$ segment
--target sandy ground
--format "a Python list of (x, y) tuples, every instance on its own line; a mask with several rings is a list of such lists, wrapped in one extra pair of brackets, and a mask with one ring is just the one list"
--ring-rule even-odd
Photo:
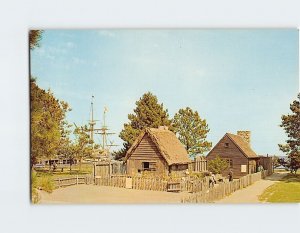
[[(79, 185), (75, 186), (71, 186), (54, 190), (51, 194), (43, 191), (40, 192), (41, 199), (40, 203), (43, 204), (113, 204), (145, 204), (180, 203), (183, 196), (188, 195), (186, 192), (176, 193), (156, 191), (138, 190), (105, 186), (87, 185)], [(284, 177), (288, 173), (275, 173), (263, 180), (259, 180), (249, 187), (237, 191), (221, 200), (214, 202), (217, 203), (260, 203), (258, 197), (262, 194), (265, 189)]]
[(221, 200), (217, 201), (214, 202), (217, 203), (261, 203), (258, 198), (264, 191), (267, 188), (288, 174), (286, 173), (275, 173), (270, 176), (266, 177), (266, 179), (260, 180), (249, 186), (243, 189), (237, 191), (228, 196)]
[(78, 185), (76, 186), (71, 186), (54, 190), (51, 194), (43, 191), (40, 192), (41, 198), (40, 204), (92, 204), (97, 203), (112, 204), (147, 204), (151, 203), (155, 204), (164, 203), (181, 203), (181, 197), (187, 193), (176, 193), (156, 191), (140, 190), (129, 189), (113, 187), (104, 186), (88, 185)]

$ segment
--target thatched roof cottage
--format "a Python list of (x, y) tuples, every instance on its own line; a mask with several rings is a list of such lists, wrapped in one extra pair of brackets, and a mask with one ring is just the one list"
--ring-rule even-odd
[(188, 165), (191, 161), (188, 156), (187, 152), (184, 147), (173, 132), (169, 130), (166, 126), (162, 126), (158, 128), (148, 128), (142, 132), (136, 140), (128, 151), (125, 157), (125, 161), (128, 174), (132, 175), (144, 171), (151, 171), (157, 173), (163, 174), (167, 174), (173, 171), (179, 171), (188, 169)]

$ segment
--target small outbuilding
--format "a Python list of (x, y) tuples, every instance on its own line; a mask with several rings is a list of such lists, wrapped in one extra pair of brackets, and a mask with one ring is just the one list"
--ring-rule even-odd
[(250, 143), (251, 135), (251, 131), (238, 131), (237, 135), (229, 133), (226, 133), (222, 138), (207, 155), (207, 159), (209, 164), (209, 161), (214, 159), (218, 156), (228, 161), (228, 168), (223, 172), (222, 176), (227, 176), (230, 169), (233, 171), (233, 177), (238, 178), (248, 174), (255, 173), (257, 170), (257, 166), (260, 158), (252, 149)]
[(148, 128), (143, 131), (135, 141), (131, 147), (126, 154), (125, 159), (127, 174), (131, 175), (143, 172), (144, 171), (150, 171), (155, 173), (164, 174), (168, 174), (174, 171), (183, 171), (188, 169), (188, 165), (191, 161), (188, 156), (188, 154), (184, 147), (173, 132), (169, 130), (166, 126), (162, 126), (158, 128)]

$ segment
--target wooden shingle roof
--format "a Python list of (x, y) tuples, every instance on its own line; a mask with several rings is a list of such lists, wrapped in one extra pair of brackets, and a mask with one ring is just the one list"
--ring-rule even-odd
[(258, 158), (257, 154), (253, 151), (249, 144), (240, 136), (234, 134), (228, 133), (225, 134), (235, 143), (235, 144), (247, 158)]
[(125, 162), (128, 159), (135, 150), (143, 138), (145, 134), (148, 134), (151, 139), (156, 146), (162, 156), (166, 161), (168, 165), (177, 164), (186, 164), (191, 162), (191, 161), (188, 156), (188, 154), (184, 147), (173, 132), (166, 129), (148, 128), (147, 129), (143, 131), (135, 141), (131, 147), (126, 154), (125, 158)]

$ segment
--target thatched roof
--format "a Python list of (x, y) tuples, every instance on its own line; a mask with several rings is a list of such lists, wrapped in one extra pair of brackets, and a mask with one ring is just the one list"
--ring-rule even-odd
[(249, 144), (240, 136), (234, 134), (228, 133), (226, 133), (225, 136), (227, 135), (240, 150), (247, 158), (258, 158), (257, 154), (253, 151)]
[(146, 134), (148, 135), (156, 146), (158, 150), (164, 159), (167, 161), (168, 165), (177, 164), (186, 164), (191, 162), (191, 161), (188, 156), (187, 152), (184, 147), (173, 132), (165, 128), (163, 129), (151, 128), (147, 128), (147, 129), (143, 131), (135, 141), (131, 147), (128, 151), (125, 157), (125, 161), (128, 159), (138, 146), (141, 141)]

